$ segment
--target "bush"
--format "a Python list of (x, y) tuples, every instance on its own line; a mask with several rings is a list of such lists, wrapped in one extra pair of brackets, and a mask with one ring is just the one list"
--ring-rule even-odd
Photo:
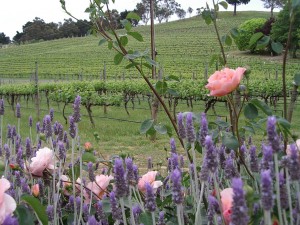
[(262, 18), (256, 18), (254, 19), (248, 20), (241, 24), (239, 28), (238, 29), (239, 34), (235, 40), (235, 42), (239, 50), (244, 51), (248, 49), (249, 42), (251, 37), (255, 32), (258, 29), (262, 29), (266, 21), (266, 19)]

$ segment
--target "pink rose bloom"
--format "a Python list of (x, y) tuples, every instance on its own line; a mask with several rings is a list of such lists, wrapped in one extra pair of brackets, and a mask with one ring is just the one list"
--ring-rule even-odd
[(54, 151), (46, 147), (43, 148), (38, 150), (35, 157), (31, 158), (31, 162), (29, 168), (29, 172), (33, 175), (41, 177), (43, 176), (43, 171), (46, 169), (53, 170), (55, 169), (54, 164)]
[(71, 181), (69, 177), (65, 175), (61, 175), (60, 181), (61, 180), (59, 183), (58, 181), (57, 186), (57, 187), (61, 187), (60, 184), (61, 186), (60, 182), (61, 182), (62, 184), (62, 188), (64, 195), (69, 196), (72, 194), (69, 191), (71, 190), (68, 188), (72, 187), (72, 185)]
[(85, 197), (86, 203), (89, 203), (90, 199), (90, 194), (91, 196), (90, 189), (93, 193), (93, 195), (96, 195), (101, 199), (105, 193), (106, 190), (110, 182), (113, 178), (113, 176), (111, 176), (100, 174), (102, 175), (97, 175), (94, 182), (90, 182), (87, 184), (87, 188), (84, 195)]
[(38, 197), (39, 195), (40, 189), (39, 188), (39, 184), (34, 184), (31, 188), (32, 195), (35, 197)]
[(247, 69), (239, 67), (235, 70), (227, 68), (225, 68), (220, 71), (216, 71), (213, 75), (209, 76), (208, 83), (205, 87), (210, 90), (210, 95), (212, 96), (219, 97), (224, 96), (230, 93), (236, 89), (240, 83), (246, 70)]
[(138, 188), (141, 192), (145, 192), (146, 190), (146, 186), (145, 188), (146, 183), (149, 183), (152, 187), (155, 193), (156, 189), (164, 184), (160, 181), (156, 181), (155, 179), (157, 174), (157, 171), (149, 171), (149, 172), (142, 176), (139, 180), (138, 184)]
[(230, 223), (231, 219), (232, 210), (231, 210), (233, 198), (233, 189), (231, 188), (226, 188), (220, 192), (221, 201), (222, 205), (222, 213), (225, 220), (225, 223), (228, 225)]
[[(299, 154), (300, 152), (300, 139), (299, 139), (297, 140), (296, 141), (296, 145), (298, 149)], [(286, 152), (287, 156), (288, 155), (292, 154), (290, 152), (290, 145), (287, 145)]]
[(1, 179), (0, 180), (0, 224), (2, 224), (6, 217), (7, 216), (12, 214), (16, 208), (16, 203), (14, 199), (9, 195), (5, 193), (10, 187), (10, 183), (7, 179), (3, 178)]

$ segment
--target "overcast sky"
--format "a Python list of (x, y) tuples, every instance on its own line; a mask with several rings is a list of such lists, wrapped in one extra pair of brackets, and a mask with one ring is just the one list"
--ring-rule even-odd
[[(42, 18), (46, 22), (62, 22), (66, 18), (70, 18), (64, 12), (61, 8), (59, 0), (0, 0), (0, 32), (3, 32), (11, 38), (16, 34), (16, 31), (22, 32), (22, 27), (26, 22), (31, 21), (36, 17)], [(65, 0), (68, 10), (74, 14), (77, 18), (82, 19), (88, 19), (88, 14), (84, 13), (85, 9), (89, 6), (89, 0)], [(137, 3), (142, 0), (115, 0), (116, 4), (111, 4), (111, 8), (117, 9), (120, 12), (126, 10), (124, 9), (130, 10), (134, 9)], [(264, 9), (261, 0), (251, 0), (249, 4), (245, 5), (241, 5), (237, 7), (237, 11), (251, 10), (262, 11), (268, 9)], [(204, 6), (207, 2), (203, 0), (177, 0), (177, 1), (185, 11), (189, 6), (193, 8), (195, 13), (195, 9)], [(228, 10), (233, 12), (233, 7), (229, 6)]]

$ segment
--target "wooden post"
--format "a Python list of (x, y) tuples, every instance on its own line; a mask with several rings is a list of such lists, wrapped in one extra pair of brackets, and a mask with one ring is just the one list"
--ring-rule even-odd
[(35, 96), (36, 108), (37, 116), (37, 120), (40, 121), (40, 99), (39, 92), (38, 77), (38, 64), (39, 63), (35, 62), (35, 84), (36, 92)]

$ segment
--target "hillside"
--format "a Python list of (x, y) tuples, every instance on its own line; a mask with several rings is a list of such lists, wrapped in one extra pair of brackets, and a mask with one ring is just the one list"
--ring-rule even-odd
[[(108, 78), (109, 77), (121, 76), (124, 72), (126, 76), (132, 75), (137, 76), (135, 71), (126, 71), (124, 62), (119, 66), (113, 65), (113, 57), (115, 52), (108, 50), (106, 45), (102, 46), (97, 46), (101, 37), (88, 36), (86, 37), (70, 38), (27, 44), (0, 49), (0, 78), (4, 78), (21, 77), (26, 78), (30, 77), (34, 70), (36, 60), (38, 63), (40, 77), (49, 79), (59, 77), (67, 79), (78, 74), (82, 74), (85, 79), (90, 76), (97, 77), (102, 73), (105, 61)], [(212, 25), (207, 26), (201, 17), (197, 16), (190, 18), (156, 25), (155, 29), (156, 35), (156, 43), (158, 55), (157, 59), (164, 69), (165, 74), (174, 74), (191, 77), (193, 72), (198, 76), (203, 76), (205, 69), (208, 69), (211, 73), (215, 68), (207, 68), (210, 56), (219, 50), (215, 34)], [(233, 46), (225, 49), (230, 56), (229, 66), (237, 66), (254, 65), (253, 69), (263, 74), (265, 70), (271, 73), (278, 69), (274, 62), (267, 60), (263, 61), (255, 57), (250, 60), (248, 56), (244, 54), (235, 57), (236, 48)], [(258, 17), (269, 18), (269, 12), (239, 12), (236, 17), (232, 17), (232, 12), (220, 12), (218, 23), (221, 35), (226, 34), (232, 28), (251, 18)], [(144, 37), (145, 42), (139, 43), (131, 39), (129, 48), (143, 50), (150, 48), (150, 26), (141, 26), (136, 28)]]

